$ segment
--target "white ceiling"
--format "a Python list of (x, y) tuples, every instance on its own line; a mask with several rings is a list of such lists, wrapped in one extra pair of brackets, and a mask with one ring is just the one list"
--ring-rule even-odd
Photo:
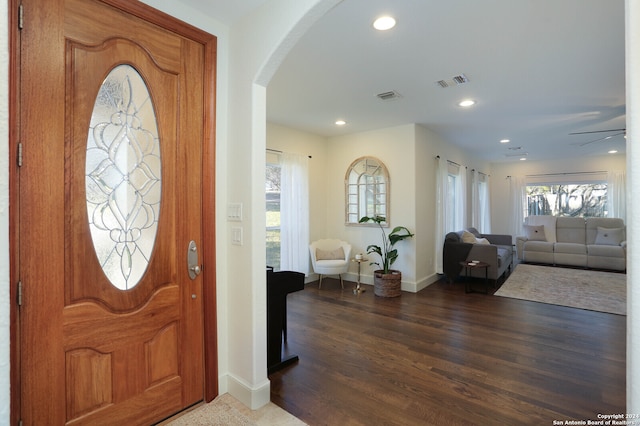
[[(599, 133), (587, 135), (568, 135), (574, 132), (625, 128), (624, 37), (624, 0), (344, 0), (312, 27), (289, 54), (269, 85), (267, 112), (269, 121), (326, 136), (332, 136), (411, 123), (418, 123), (440, 134), (447, 140), (488, 161), (519, 161), (505, 155), (527, 152), (529, 161), (603, 154), (614, 148), (623, 154), (626, 142), (622, 135), (603, 141), (577, 145), (616, 133)], [(371, 25), (374, 19), (384, 13), (394, 15), (397, 26), (388, 32), (377, 32)], [(442, 88), (434, 83), (462, 73), (470, 80), (464, 85)], [(214, 1), (216, 7), (240, 3), (254, 7), (264, 2), (260, 0), (224, 1)], [(376, 94), (396, 90), (403, 97), (392, 101), (380, 101)], [(470, 109), (461, 109), (456, 103), (464, 98), (472, 98), (478, 103)], [(333, 124), (339, 117), (349, 123), (341, 129)], [(499, 144), (502, 138), (511, 138), (510, 144)]]

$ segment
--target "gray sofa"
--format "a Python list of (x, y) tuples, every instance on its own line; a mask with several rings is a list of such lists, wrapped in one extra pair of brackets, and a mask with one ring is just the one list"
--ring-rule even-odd
[(626, 267), (626, 238), (624, 220), (617, 218), (591, 218), (569, 217), (539, 216), (529, 216), (525, 221), (524, 230), (526, 235), (516, 237), (517, 255), (521, 262), (574, 266), (588, 268), (624, 271)]
[[(513, 255), (512, 236), (499, 234), (481, 234), (474, 228), (468, 228), (465, 230), (446, 234), (443, 250), (443, 272), (448, 282), (453, 282), (461, 275), (466, 277), (466, 268), (461, 267), (460, 262), (476, 260), (488, 263), (487, 276), (495, 284), (500, 277), (508, 270), (510, 270), (513, 263)], [(478, 278), (485, 278), (485, 269), (471, 269), (469, 275)], [(463, 241), (463, 236), (469, 236), (465, 232), (473, 234), (475, 241), (465, 238), (467, 242)]]

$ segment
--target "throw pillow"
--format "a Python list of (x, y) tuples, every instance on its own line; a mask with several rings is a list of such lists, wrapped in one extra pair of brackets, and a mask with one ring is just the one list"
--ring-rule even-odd
[(326, 251), (328, 250), (322, 250), (318, 248), (316, 250), (316, 260), (344, 260), (345, 256), (343, 248), (339, 246), (339, 248), (332, 250)]
[(481, 244), (488, 245), (491, 243), (485, 238), (477, 238), (476, 240), (478, 244)]
[(535, 241), (547, 241), (545, 234), (544, 225), (540, 225), (536, 226), (532, 225), (526, 225), (525, 223), (524, 227), (525, 235), (528, 240)]
[(596, 245), (620, 245), (623, 239), (623, 228), (608, 228), (598, 227), (595, 242)]
[(467, 243), (475, 244), (477, 241), (475, 235), (474, 235), (468, 231), (464, 230), (462, 234), (462, 242)]
[(472, 234), (477, 238), (481, 238), (481, 235), (477, 229), (473, 227), (469, 227), (469, 228), (465, 229)]

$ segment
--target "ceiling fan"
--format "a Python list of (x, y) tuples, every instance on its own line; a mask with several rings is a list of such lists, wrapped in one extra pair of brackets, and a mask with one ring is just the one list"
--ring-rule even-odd
[(603, 133), (614, 133), (603, 137), (596, 139), (584, 142), (576, 143), (572, 143), (571, 145), (585, 146), (592, 143), (608, 140), (620, 135), (626, 135), (626, 128), (621, 128), (619, 129), (599, 130), (595, 131), (575, 132), (568, 134), (571, 135), (596, 134)]

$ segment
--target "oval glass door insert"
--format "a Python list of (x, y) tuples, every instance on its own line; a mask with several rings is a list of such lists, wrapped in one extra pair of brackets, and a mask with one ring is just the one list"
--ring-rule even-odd
[(161, 199), (161, 160), (157, 121), (150, 93), (144, 81), (136, 69), (128, 65), (117, 65), (107, 76), (101, 86), (94, 105), (87, 140), (85, 176), (87, 214), (94, 249), (103, 271), (113, 285), (120, 290), (129, 290), (137, 285), (147, 269), (156, 239)]

